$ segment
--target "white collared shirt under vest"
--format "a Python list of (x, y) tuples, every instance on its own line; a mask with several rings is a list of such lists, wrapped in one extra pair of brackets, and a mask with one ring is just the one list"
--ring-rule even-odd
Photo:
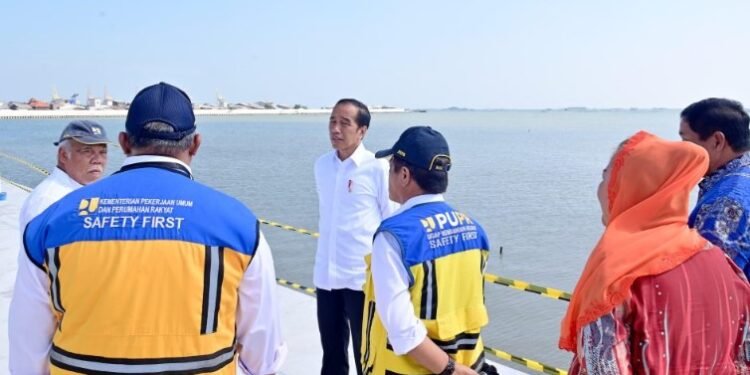
[[(237, 343), (240, 347), (238, 365), (246, 374), (266, 374), (278, 372), (287, 355), (287, 348), (281, 336), (280, 309), (276, 295), (276, 285), (274, 263), (269, 246), (261, 230), (256, 253), (241, 282), (239, 296), (240, 300), (236, 323)], [(22, 247), (19, 257), (18, 271), (9, 313), (9, 325), (24, 329), (14, 329), (9, 336), (11, 372), (15, 374), (49, 374), (48, 358), (55, 326), (55, 319), (50, 305), (49, 288), (49, 280), (46, 274), (33, 264)], [(166, 162), (179, 164), (192, 174), (190, 167), (178, 159), (162, 156), (142, 155), (127, 157), (122, 165), (149, 162)], [(63, 197), (66, 193), (58, 197), (55, 201)]]
[(340, 289), (363, 290), (366, 268), (364, 257), (371, 252), (373, 236), (381, 221), (391, 215), (398, 205), (389, 199), (388, 184), (389, 166), (387, 160), (379, 160), (361, 143), (347, 160), (340, 160), (335, 149), (321, 156), (314, 165), (316, 186), (319, 199), (319, 236), (314, 269), (314, 286), (325, 290)]

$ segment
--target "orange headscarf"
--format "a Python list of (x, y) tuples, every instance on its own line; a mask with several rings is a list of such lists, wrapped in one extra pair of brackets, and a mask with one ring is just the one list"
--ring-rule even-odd
[(646, 132), (641, 131), (627, 140), (613, 158), (608, 188), (609, 208), (609, 221), (601, 238), (589, 257), (562, 322), (559, 348), (575, 352), (577, 335), (583, 327), (611, 311), (629, 297), (632, 284), (639, 277), (661, 274), (678, 266), (707, 245), (707, 241), (687, 225), (689, 199), (690, 191), (707, 171), (708, 155), (704, 149), (691, 143), (666, 141)]

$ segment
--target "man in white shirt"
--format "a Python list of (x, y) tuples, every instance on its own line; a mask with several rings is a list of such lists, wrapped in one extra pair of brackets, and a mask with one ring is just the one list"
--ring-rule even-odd
[(12, 302), (9, 323), (11, 372), (19, 374), (45, 374), (66, 370), (78, 373), (235, 373), (237, 368), (248, 374), (263, 375), (277, 373), (287, 354), (281, 334), (274, 267), (270, 249), (259, 227), (258, 219), (239, 201), (193, 180), (190, 164), (201, 144), (190, 99), (181, 89), (162, 82), (144, 89), (131, 101), (125, 129), (118, 138), (127, 157), (121, 170), (93, 185), (85, 186), (62, 198), (29, 223), (24, 236), (24, 252), (15, 287), (16, 293)]
[(93, 182), (101, 178), (106, 167), (107, 159), (108, 139), (104, 128), (98, 123), (87, 120), (77, 120), (68, 124), (63, 131), (58, 141), (53, 144), (58, 147), (56, 168), (38, 185), (25, 200), (20, 213), (20, 228), (22, 232), (30, 220), (39, 214), (52, 204), (75, 189)]
[[(19, 226), (22, 238), (27, 224), (51, 205), (69, 193), (102, 177), (107, 164), (107, 152), (109, 140), (103, 127), (98, 123), (87, 120), (76, 120), (67, 125), (54, 145), (58, 146), (56, 166), (47, 178), (40, 182), (25, 200), (22, 206), (19, 217)], [(20, 301), (31, 297), (39, 285), (32, 287), (20, 287), (15, 289), (9, 316), (9, 326), (15, 322), (24, 321), (34, 324), (33, 315), (28, 315), (26, 311), (14, 308)], [(21, 352), (26, 350), (37, 351), (35, 354), (46, 358), (50, 346), (48, 342), (34, 348), (17, 345), (19, 339), (23, 340), (25, 333), (21, 331), (21, 335), (10, 335), (10, 349), (11, 369), (15, 369), (22, 373), (26, 373), (15, 366), (19, 364), (19, 358), (25, 357)], [(27, 264), (25, 251), (21, 249), (18, 259), (19, 274), (23, 275)], [(41, 298), (38, 302), (44, 302)], [(18, 273), (16, 284), (18, 284)]]
[(368, 129), (371, 117), (368, 108), (356, 99), (341, 99), (334, 107), (329, 120), (329, 135), (333, 150), (319, 157), (315, 164), (315, 179), (319, 202), (319, 236), (314, 271), (314, 282), (317, 292), (317, 314), (323, 352), (321, 375), (349, 375), (348, 352), (349, 338), (351, 333), (356, 369), (358, 374), (362, 374), (360, 359), (361, 331), (364, 297), (362, 290), (366, 269), (364, 258), (372, 250), (372, 237), (380, 222), (395, 209), (395, 204), (388, 198), (388, 165), (365, 148), (362, 141)]

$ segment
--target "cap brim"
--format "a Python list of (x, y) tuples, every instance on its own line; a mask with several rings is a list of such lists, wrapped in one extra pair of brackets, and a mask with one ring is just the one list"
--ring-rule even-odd
[(56, 146), (59, 146), (60, 143), (68, 139), (72, 139), (79, 143), (88, 145), (111, 144), (115, 144), (109, 140), (105, 138), (87, 137), (67, 137), (59, 141), (52, 143)]
[(382, 158), (387, 157), (393, 154), (393, 150), (391, 149), (385, 149), (387, 150), (382, 150), (375, 153), (375, 157), (378, 158)]
[(88, 145), (110, 144), (114, 143), (106, 139), (103, 140), (99, 139), (92, 139), (86, 140), (77, 138), (73, 138), (80, 143)]

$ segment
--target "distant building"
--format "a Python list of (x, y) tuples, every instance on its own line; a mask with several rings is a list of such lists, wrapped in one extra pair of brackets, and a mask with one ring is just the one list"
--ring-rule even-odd
[(111, 105), (111, 108), (116, 109), (128, 109), (130, 104), (129, 102), (117, 101), (113, 101)]
[(34, 110), (48, 110), (52, 109), (50, 103), (39, 100), (35, 98), (31, 98), (28, 102), (27, 104)]
[(14, 102), (12, 101), (8, 103), (8, 108), (12, 110), (31, 110), (32, 108), (29, 104), (21, 102)]
[(51, 108), (54, 110), (81, 110), (86, 108), (80, 105), (71, 103), (65, 101), (59, 102), (61, 101), (55, 101), (51, 103)]
[(97, 109), (101, 107), (102, 107), (102, 102), (100, 98), (90, 96), (87, 100), (87, 105), (85, 106), (89, 109)]
[(193, 106), (194, 109), (199, 109), (206, 110), (215, 109), (216, 107), (208, 103), (198, 104), (194, 103)]
[(114, 105), (114, 101), (112, 97), (105, 88), (105, 92), (104, 97), (102, 101), (102, 106), (109, 108), (113, 107)]
[(217, 93), (217, 107), (215, 108), (224, 109), (230, 108), (228, 103), (221, 94)]
[(235, 103), (233, 104), (229, 104), (227, 108), (231, 110), (242, 109), (247, 109), (247, 107), (245, 104), (241, 103)]
[(254, 104), (264, 109), (276, 109), (276, 105), (272, 102), (269, 102), (259, 101)]

